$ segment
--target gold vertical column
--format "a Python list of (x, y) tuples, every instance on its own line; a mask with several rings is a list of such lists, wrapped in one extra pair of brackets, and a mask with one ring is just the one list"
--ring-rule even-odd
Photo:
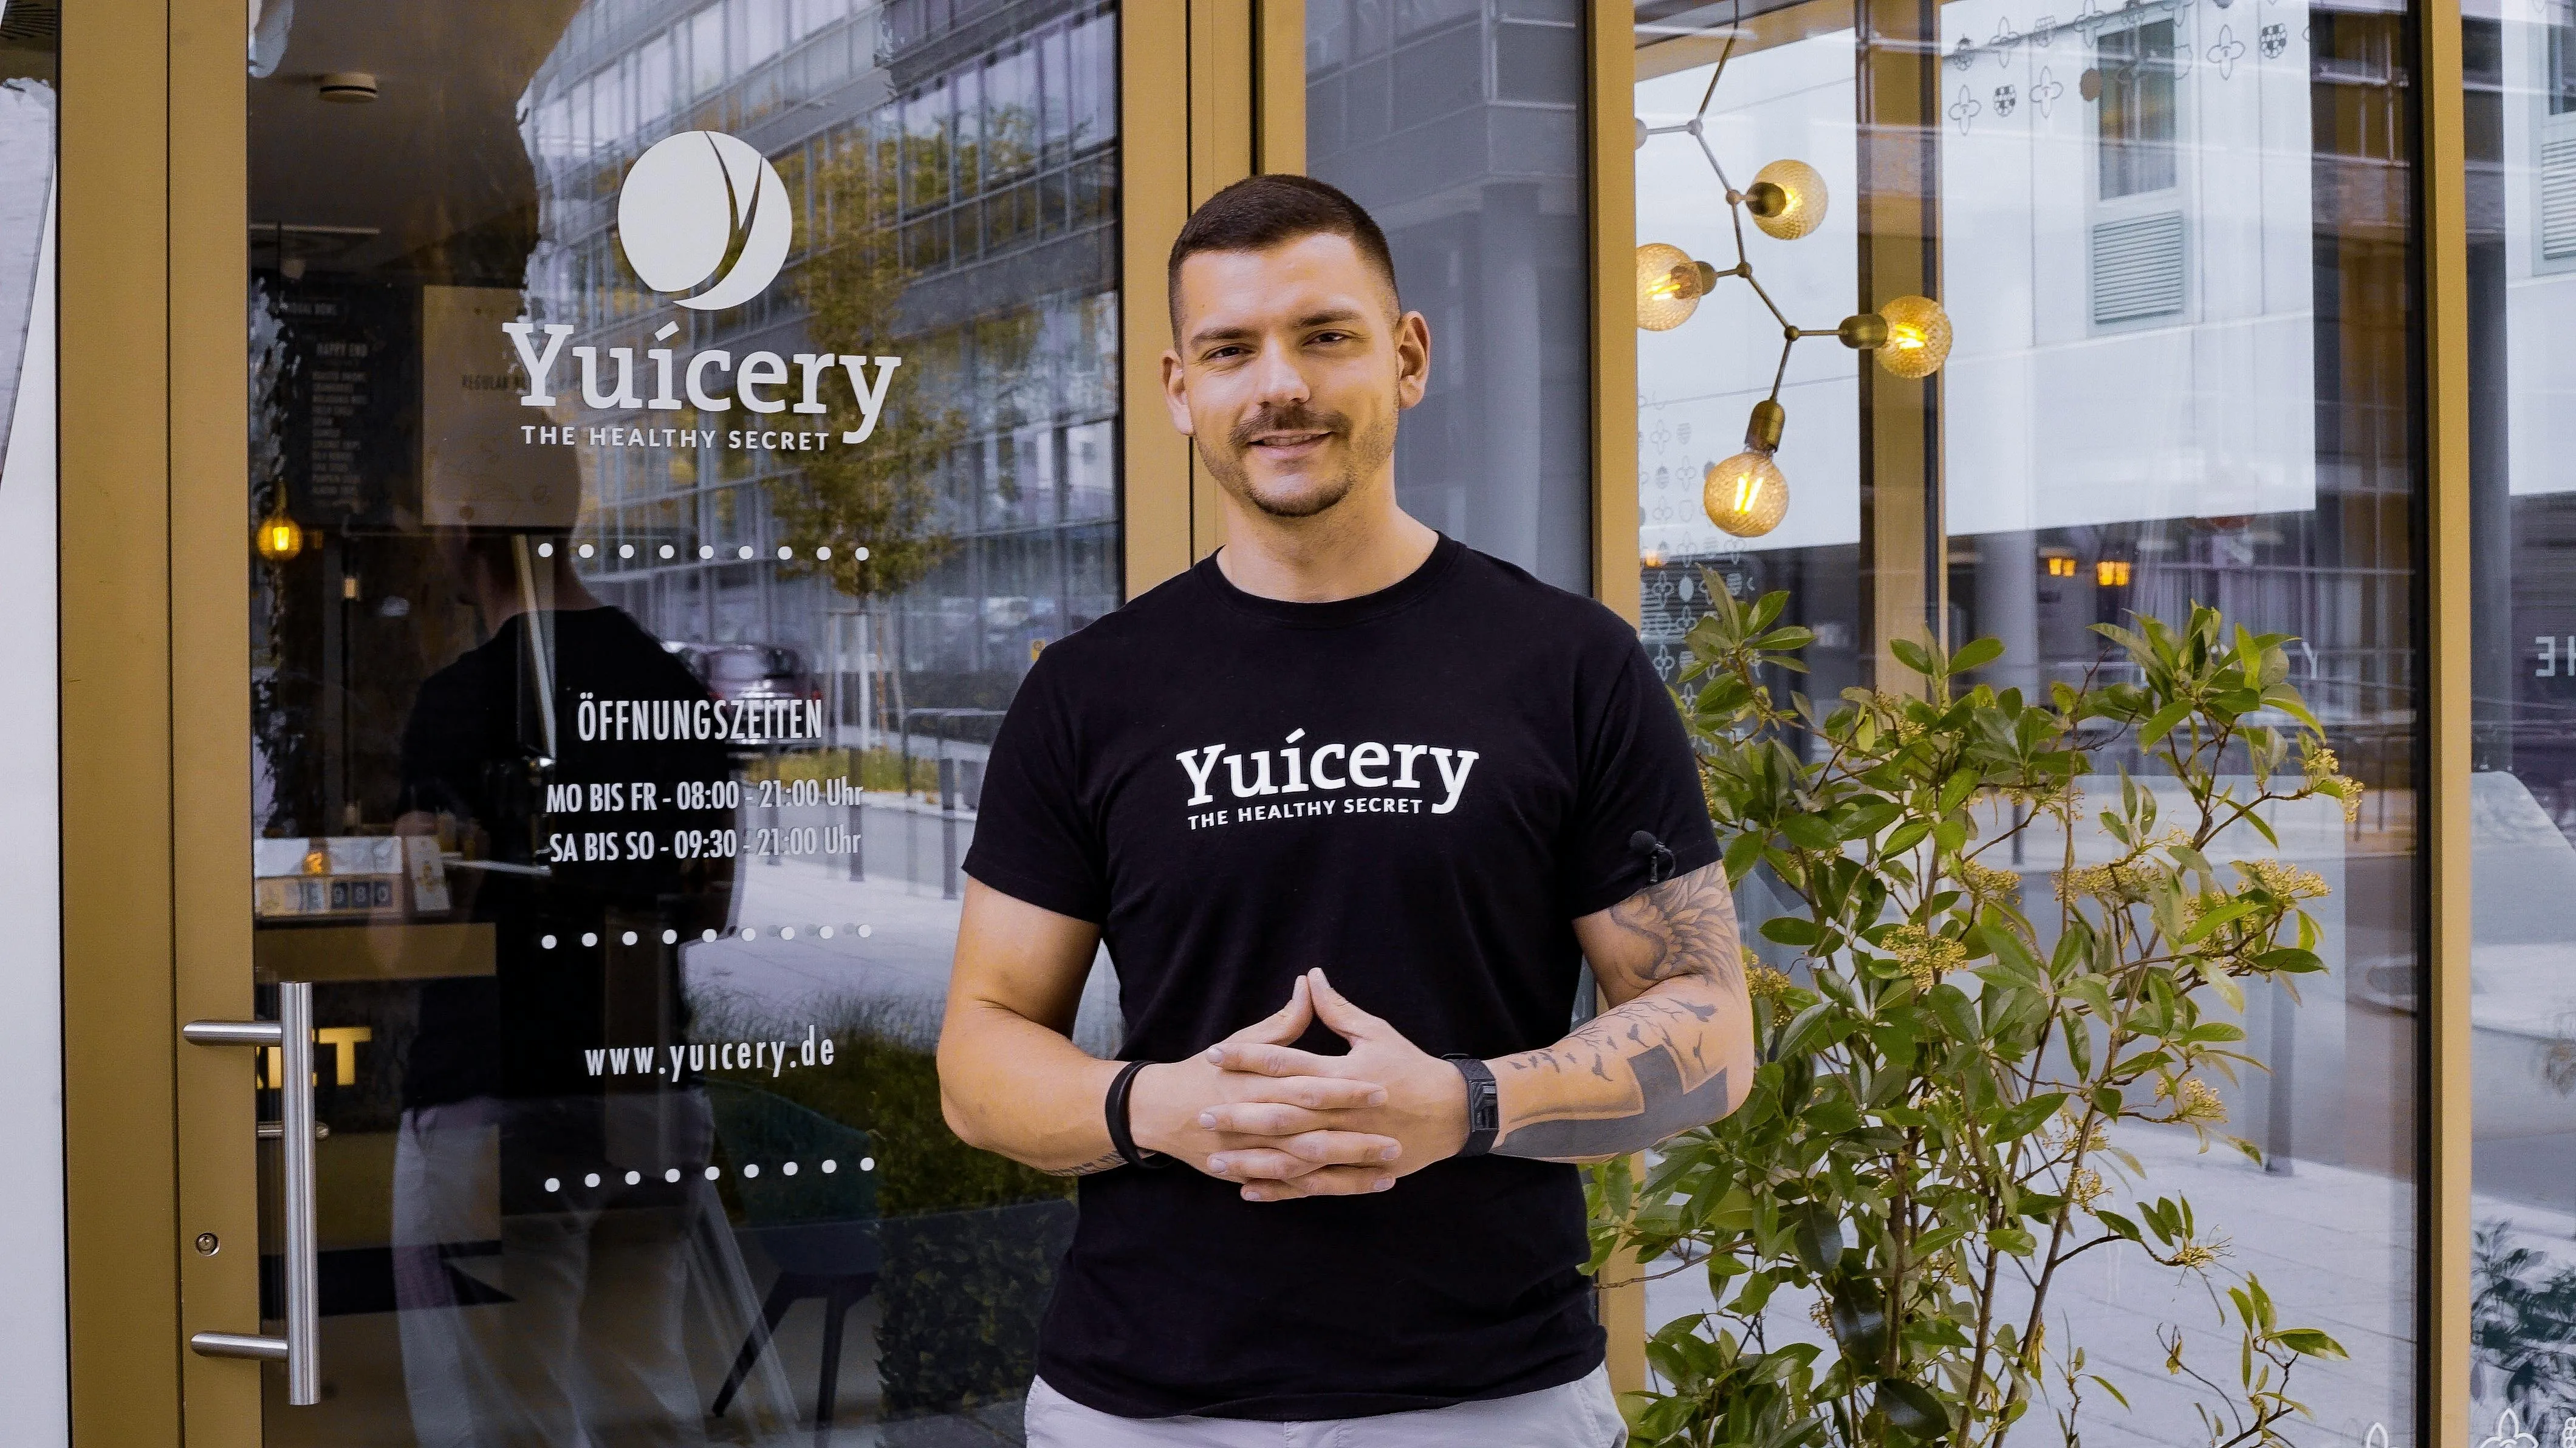
[(1192, 205), (1189, 182), (1188, 101), (1190, 0), (1123, 0), (1120, 18), (1121, 53), (1122, 441), (1124, 596), (1133, 597), (1187, 568), (1193, 558), (1191, 527), (1192, 462), (1186, 441), (1166, 421), (1161, 397), (1160, 357), (1170, 342), (1164, 286), (1164, 255)]
[[(1631, 0), (1594, 0), (1587, 8), (1587, 152), (1592, 330), (1592, 508), (1594, 596), (1636, 626), (1641, 610), (1637, 452), (1637, 335), (1633, 256), (1635, 245), (1635, 17)], [(1632, 1250), (1621, 1249), (1602, 1267), (1597, 1305), (1607, 1339), (1607, 1364), (1614, 1392), (1640, 1392), (1647, 1388), (1647, 1304), (1642, 1269)], [(1630, 1164), (1641, 1177), (1647, 1165), (1641, 1156)]]
[(1633, 6), (1623, 0), (1593, 0), (1587, 28), (1590, 127), (1587, 139), (1591, 221), (1593, 595), (1635, 625), (1641, 610), (1637, 444), (1637, 330), (1633, 256), (1635, 248), (1635, 51)]
[[(1938, 236), (1938, 16), (1932, 0), (1859, 0), (1858, 154), (1860, 182), (1860, 311), (1870, 311), (1901, 295), (1940, 295)], [(1946, 543), (1943, 537), (1939, 427), (1940, 377), (1917, 381), (1895, 378), (1866, 359), (1860, 365), (1862, 614), (1871, 630), (1877, 683), (1904, 678), (1888, 649), (1890, 640), (1931, 636), (1946, 618)]]
[(1303, 173), (1306, 168), (1306, 83), (1304, 51), (1306, 0), (1255, 0), (1255, 66), (1254, 165), (1262, 173)]
[[(1253, 0), (1189, 0), (1189, 195), (1193, 208), (1232, 182), (1253, 173), (1256, 148), (1256, 95), (1261, 91)], [(1212, 553), (1224, 540), (1220, 486), (1193, 453), (1191, 461), (1191, 559)]]
[[(169, 249), (167, 12), (159, 0), (90, 0), (63, 8), (59, 177), (59, 590), (63, 1070), (70, 1402), (75, 1439), (85, 1444), (173, 1444), (181, 1440), (180, 1232), (175, 1191), (174, 1059), (180, 1047), (172, 990), (171, 725), (166, 270)], [(256, 1239), (246, 1236), (223, 1249), (255, 1265)], [(235, 64), (239, 65), (242, 10), (230, 7)], [(48, 1303), (19, 1303), (12, 1310), (43, 1314)]]
[[(169, 562), (171, 698), (187, 703), (173, 714), (171, 792), (176, 1019), (252, 1019), (250, 788), (248, 433), (244, 290), (247, 274), (247, 87), (238, 8), (196, 0), (172, 10), (169, 203), (176, 233), (191, 239), (168, 255), (171, 458), (169, 513), (175, 545)], [(259, 1330), (258, 1175), (252, 1064), (246, 1052), (176, 1046), (181, 1333)], [(193, 1448), (254, 1448), (261, 1440), (262, 1369), (256, 1363), (184, 1355), (185, 1441)], [(210, 1256), (187, 1244), (208, 1231), (223, 1245)]]
[(1122, 123), (1125, 127), (1124, 225), (1127, 595), (1132, 597), (1214, 550), (1224, 540), (1218, 487), (1161, 413), (1160, 357), (1171, 342), (1165, 300), (1165, 257), (1189, 210), (1227, 184), (1258, 171), (1303, 171), (1305, 155), (1304, 0), (1127, 0), (1122, 27)]
[(2430, 1443), (2465, 1445), (2469, 1440), (2471, 1337), (2470, 1277), (2472, 1145), (2470, 994), (2471, 908), (2472, 631), (2468, 256), (2461, 13), (2460, 0), (2425, 0), (2418, 10), (2421, 202), (2424, 276), (2427, 479), (2427, 676), (2423, 695), (2429, 723), (2428, 758), (2419, 801), (2426, 865), (2429, 961), (2425, 962), (2427, 1130), (2422, 1293), (2424, 1414)]

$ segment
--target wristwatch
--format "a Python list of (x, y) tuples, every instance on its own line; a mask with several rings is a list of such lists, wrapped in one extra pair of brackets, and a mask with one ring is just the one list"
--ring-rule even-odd
[(1490, 1069), (1483, 1060), (1467, 1054), (1446, 1054), (1443, 1058), (1454, 1064), (1466, 1081), (1468, 1132), (1458, 1154), (1463, 1157), (1480, 1156), (1489, 1153), (1500, 1127), (1498, 1086)]

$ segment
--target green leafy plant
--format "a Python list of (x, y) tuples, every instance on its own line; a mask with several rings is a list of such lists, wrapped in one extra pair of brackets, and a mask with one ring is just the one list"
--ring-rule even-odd
[[(1658, 1389), (1628, 1402), (1638, 1442), (1661, 1445), (1999, 1445), (2043, 1404), (2067, 1443), (2090, 1390), (2127, 1402), (2073, 1342), (2047, 1343), (2051, 1292), (2067, 1262), (2096, 1251), (2135, 1252), (2203, 1280), (2236, 1351), (2225, 1385), (2191, 1365), (2179, 1325), (2162, 1328), (2167, 1370), (2202, 1394), (2201, 1421), (2213, 1445), (2283, 1444), (2294, 1369), (2343, 1349), (2321, 1330), (2282, 1325), (2261, 1282), (2220, 1266), (2228, 1245), (2178, 1196), (2142, 1198), (2144, 1167), (2110, 1137), (2115, 1123), (2165, 1123), (2260, 1154), (2223, 1130), (2225, 1106), (2213, 1082), (2260, 1065), (2241, 1050), (2245, 987), (2323, 970), (2306, 901), (2327, 893), (2320, 876), (2278, 858), (2212, 860), (2238, 825), (2278, 848), (2273, 807), (2324, 795), (2352, 814), (2360, 798), (2288, 676), (2287, 635), (2254, 635), (2197, 606), (2186, 623), (2099, 628), (2119, 649), (2110, 667), (2036, 698), (1963, 680), (2003, 654), (1992, 638), (1946, 653), (1901, 641), (1891, 651), (1920, 681), (1908, 694), (1851, 690), (1829, 713), (1772, 687), (1810, 635), (1780, 623), (1785, 594), (1738, 602), (1712, 581), (1712, 612), (1689, 633), (1683, 711), (1702, 755), (1705, 793), (1737, 885), (1760, 872), (1792, 910), (1757, 924), (1791, 969), (1748, 964), (1762, 1061), (1746, 1104), (1725, 1121), (1667, 1143), (1649, 1169), (1615, 1161), (1592, 1172), (1595, 1263), (1705, 1273), (1716, 1309), (1667, 1324), (1648, 1343)], [(2084, 789), (2108, 790), (2093, 761), (2117, 752), (2155, 785), (2117, 765), (2117, 791), (2097, 813)], [(2034, 845), (2048, 854), (2030, 889), (2012, 861)]]

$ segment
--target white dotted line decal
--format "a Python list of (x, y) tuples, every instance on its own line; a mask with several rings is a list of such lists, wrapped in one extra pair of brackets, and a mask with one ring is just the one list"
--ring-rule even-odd
[[(776, 1171), (783, 1176), (797, 1176), (803, 1168), (798, 1161), (788, 1160), (776, 1164)], [(738, 1174), (746, 1179), (756, 1179), (762, 1175), (763, 1167), (759, 1162), (741, 1164)], [(543, 1190), (549, 1194), (561, 1194), (566, 1190), (562, 1178), (550, 1176), (543, 1181)], [(820, 1172), (827, 1175), (839, 1173), (842, 1164), (836, 1159), (826, 1158), (815, 1164)], [(877, 1163), (873, 1157), (863, 1157), (854, 1164), (859, 1173), (874, 1173)], [(582, 1187), (597, 1190), (603, 1179), (600, 1173), (590, 1172), (582, 1177)], [(711, 1164), (703, 1169), (703, 1179), (711, 1181), (721, 1180), (724, 1167)], [(682, 1181), (682, 1170), (675, 1167), (662, 1172), (664, 1183), (675, 1184)], [(633, 1170), (623, 1172), (623, 1181), (628, 1187), (640, 1184), (643, 1173)]]
[[(773, 927), (775, 935), (783, 941), (795, 941), (804, 930), (821, 940), (835, 939), (844, 929), (862, 940), (873, 936), (872, 924), (858, 923), (841, 926), (824, 925)], [(762, 927), (745, 926), (729, 933), (734, 938), (747, 941), (761, 939)], [(700, 940), (705, 943), (713, 943), (728, 937), (728, 932), (710, 928), (701, 931)], [(538, 943), (541, 949), (550, 951), (558, 948), (561, 942), (558, 936), (549, 933), (539, 936)], [(660, 943), (667, 945), (677, 944), (681, 937), (676, 929), (666, 929), (660, 932)], [(619, 942), (627, 947), (637, 945), (641, 938), (638, 932), (630, 930), (620, 933)], [(585, 932), (578, 938), (582, 947), (596, 947), (601, 939), (597, 932)]]
[[(586, 560), (600, 556), (600, 549), (593, 544), (584, 543), (574, 546), (575, 557)], [(810, 556), (817, 561), (829, 561), (836, 555), (832, 545), (820, 545), (810, 550)], [(680, 550), (674, 545), (665, 543), (653, 550), (658, 558), (666, 561), (676, 559)], [(759, 550), (746, 543), (735, 548), (735, 558), (748, 562), (759, 555)], [(622, 560), (634, 560), (638, 555), (638, 547), (631, 543), (617, 545), (616, 556)], [(781, 545), (773, 551), (779, 561), (793, 561), (799, 554), (793, 547)], [(695, 550), (699, 560), (713, 560), (720, 551), (713, 545), (702, 544)], [(849, 556), (856, 561), (867, 561), (872, 554), (865, 545), (849, 549)], [(538, 544), (536, 551), (539, 557), (552, 558), (555, 554), (555, 544), (548, 542)]]

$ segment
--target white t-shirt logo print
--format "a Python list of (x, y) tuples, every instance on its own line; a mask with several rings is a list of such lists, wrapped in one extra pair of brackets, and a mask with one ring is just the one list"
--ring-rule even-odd
[(781, 176), (757, 149), (727, 134), (688, 130), (663, 139), (640, 156), (628, 173), (619, 199), (618, 222), (621, 244), (636, 275), (655, 291), (674, 294), (714, 282), (698, 295), (672, 297), (676, 305), (695, 310), (715, 310), (741, 305), (765, 290), (782, 268), (792, 240), (793, 218)]
[[(1223, 743), (1185, 750), (1173, 756), (1187, 775), (1190, 793), (1185, 806), (1194, 809), (1215, 802), (1220, 787), (1237, 799), (1347, 790), (1423, 790), (1429, 781), (1418, 774), (1426, 759), (1438, 772), (1437, 790), (1443, 797), (1428, 807), (1431, 814), (1446, 815), (1455, 809), (1479, 752), (1409, 743), (1389, 744), (1372, 741), (1316, 743), (1299, 747), (1307, 732), (1301, 728), (1290, 734), (1278, 749), (1230, 752)], [(1330, 803), (1315, 808), (1244, 816), (1250, 818), (1335, 813)], [(1418, 803), (1402, 809), (1379, 810), (1354, 803), (1344, 813), (1417, 813)], [(1279, 773), (1273, 774), (1274, 752)]]

